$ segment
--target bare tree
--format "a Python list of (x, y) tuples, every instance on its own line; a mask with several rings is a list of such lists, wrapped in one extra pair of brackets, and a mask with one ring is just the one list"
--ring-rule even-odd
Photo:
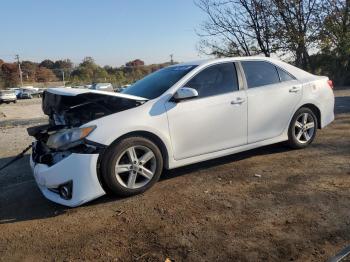
[(208, 20), (203, 23), (198, 34), (201, 38), (200, 47), (202, 52), (219, 56), (226, 56), (243, 55), (248, 56), (262, 53), (267, 56), (276, 51), (276, 46), (274, 42), (275, 37), (273, 17), (270, 12), (270, 0), (221, 0), (217, 1), (213, 0), (199, 0), (195, 2), (197, 6), (207, 14)]
[(325, 1), (350, 1), (348, 0), (215, 0), (199, 0), (195, 3), (208, 15), (208, 20), (203, 24), (199, 35), (202, 37), (201, 44), (202, 50), (210, 50), (211, 54), (222, 55), (250, 55), (262, 53), (266, 56), (278, 51), (278, 54), (287, 54), (293, 56), (296, 65), (304, 69), (308, 69), (310, 65), (310, 60), (309, 56), (310, 50), (317, 51), (320, 32), (324, 18), (324, 10), (321, 5)]
[(279, 34), (279, 38), (278, 45), (281, 50), (294, 55), (296, 66), (306, 69), (310, 66), (309, 50), (313, 49), (316, 50), (320, 31), (322, 24), (322, 16), (323, 12), (320, 0), (272, 0), (274, 4), (275, 12), (273, 12), (278, 30)]

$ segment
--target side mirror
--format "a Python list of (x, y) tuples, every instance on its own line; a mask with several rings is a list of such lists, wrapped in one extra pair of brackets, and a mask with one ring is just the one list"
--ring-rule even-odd
[(198, 96), (198, 91), (192, 88), (187, 87), (183, 87), (179, 89), (178, 89), (176, 93), (175, 93), (173, 97), (175, 101), (179, 101), (192, 98)]

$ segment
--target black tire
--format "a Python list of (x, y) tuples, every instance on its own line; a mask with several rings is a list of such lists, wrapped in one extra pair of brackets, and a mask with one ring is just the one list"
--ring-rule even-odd
[[(161, 174), (163, 170), (163, 158), (160, 150), (157, 145), (147, 138), (134, 136), (136, 137), (129, 137), (122, 140), (117, 143), (111, 145), (106, 151), (102, 158), (101, 163), (101, 176), (103, 180), (103, 184), (107, 187), (107, 193), (112, 193), (119, 196), (130, 196), (142, 193), (154, 185), (158, 181)], [(120, 175), (118, 180), (116, 172), (116, 165), (118, 160), (124, 155), (126, 150), (131, 147), (143, 147), (148, 149), (152, 151), (154, 155), (155, 163), (155, 169), (153, 177), (142, 187), (132, 189), (127, 187), (120, 182)], [(126, 172), (126, 176), (130, 176), (130, 172)], [(143, 179), (143, 177), (137, 173), (139, 178)]]
[[(293, 148), (296, 149), (300, 149), (304, 148), (308, 146), (312, 143), (316, 136), (318, 124), (316, 115), (314, 113), (311, 109), (304, 107), (302, 107), (295, 113), (291, 121), (288, 131), (288, 145)], [(303, 134), (301, 139), (298, 139), (298, 135), (301, 130), (301, 132), (305, 129), (297, 127), (296, 126), (296, 122), (306, 113), (310, 122), (313, 121), (314, 125), (312, 135), (308, 135), (309, 139), (306, 138)], [(302, 142), (300, 140), (306, 140)]]

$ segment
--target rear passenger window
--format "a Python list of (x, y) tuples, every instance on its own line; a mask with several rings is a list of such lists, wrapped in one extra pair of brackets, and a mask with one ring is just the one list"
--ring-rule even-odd
[(281, 82), (295, 80), (295, 78), (288, 73), (282, 69), (278, 67), (276, 67), (278, 72), (279, 76)]
[(205, 69), (199, 73), (186, 84), (184, 86), (196, 89), (198, 92), (200, 98), (222, 94), (235, 91), (239, 89), (238, 84), (236, 71), (234, 63), (225, 63), (211, 66)]
[(278, 73), (275, 66), (267, 62), (261, 61), (242, 61), (241, 63), (245, 74), (248, 86), (248, 88), (252, 88), (267, 85), (278, 83), (280, 82)]

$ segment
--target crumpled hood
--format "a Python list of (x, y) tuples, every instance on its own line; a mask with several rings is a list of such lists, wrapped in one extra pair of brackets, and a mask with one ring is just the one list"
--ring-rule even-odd
[(135, 100), (140, 101), (144, 100), (144, 101), (148, 100), (145, 98), (131, 95), (119, 93), (111, 92), (96, 90), (88, 89), (68, 88), (48, 88), (46, 91), (50, 93), (59, 95), (64, 96), (75, 96), (83, 94), (96, 94), (110, 96), (118, 97)]
[(103, 91), (83, 89), (55, 88), (51, 88), (46, 90), (43, 94), (42, 108), (44, 113), (49, 116), (51, 125), (60, 125), (73, 127), (75, 126), (79, 126), (93, 120), (115, 113), (136, 107), (146, 102), (147, 99), (140, 97), (117, 93)]

